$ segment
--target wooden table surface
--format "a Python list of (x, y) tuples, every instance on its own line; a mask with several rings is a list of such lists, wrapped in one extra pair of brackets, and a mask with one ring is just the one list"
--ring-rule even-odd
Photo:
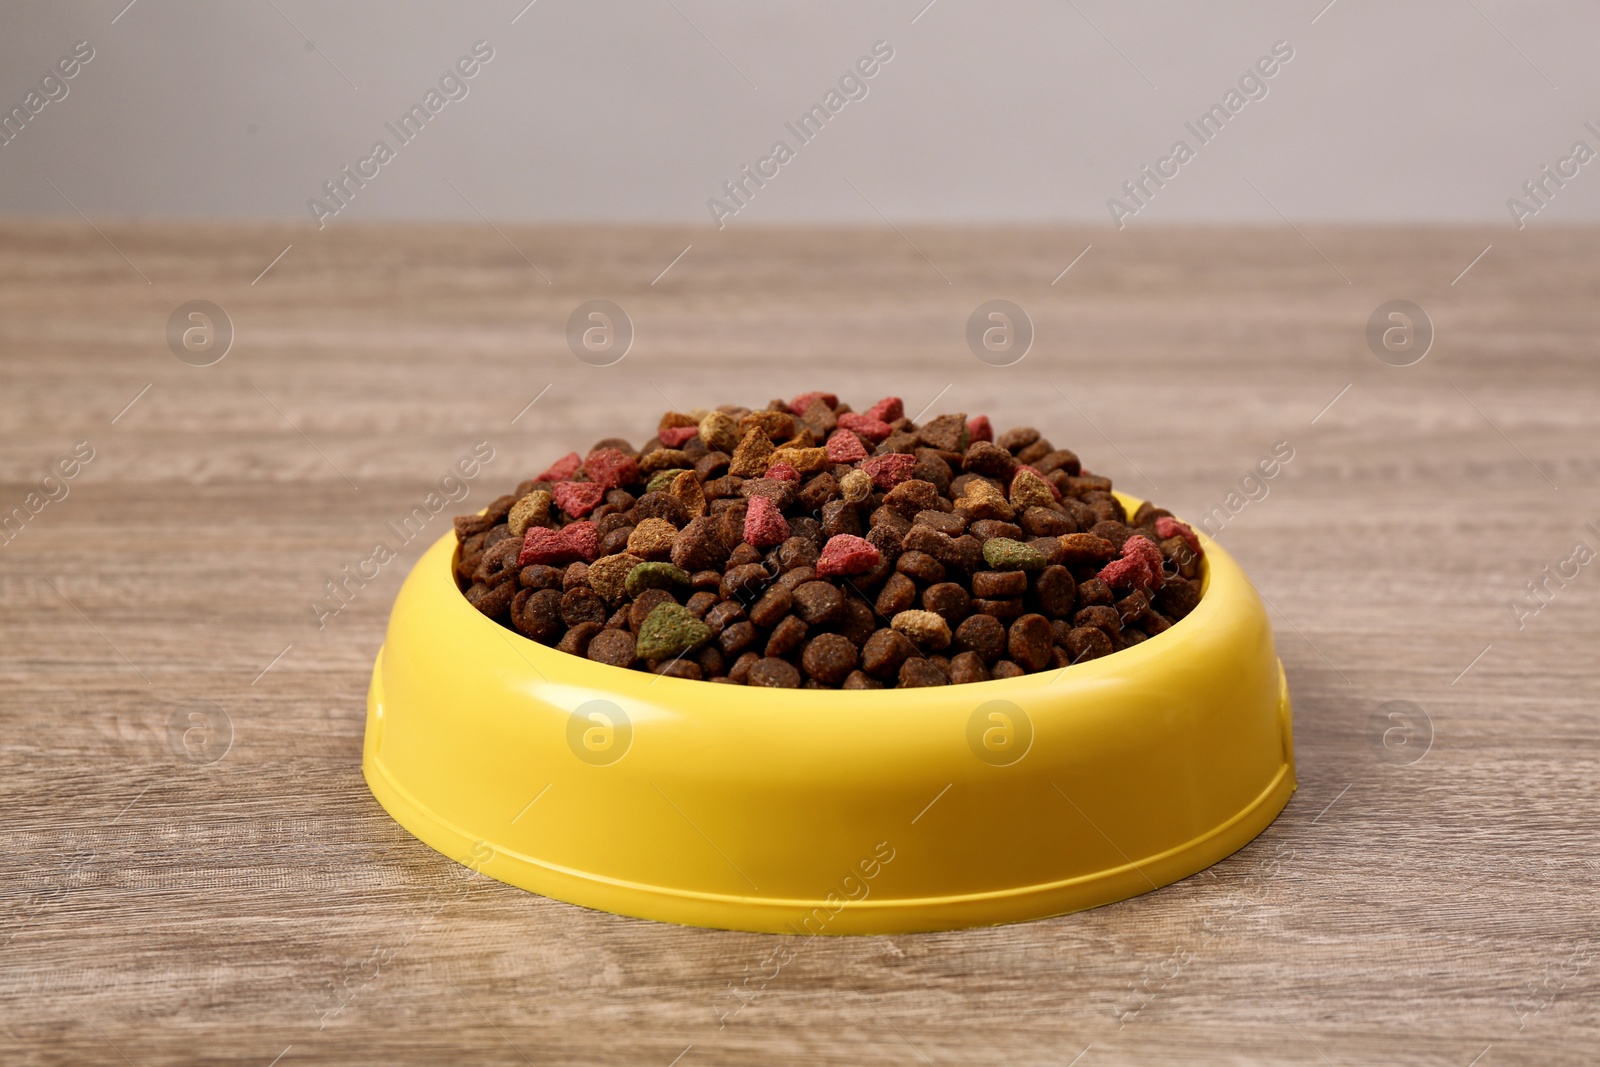
[[(19, 1063), (749, 1064), (1594, 1064), (1600, 1044), (1600, 769), (1596, 619), (1600, 502), (1595, 231), (1395, 229), (859, 230), (235, 227), (73, 222), (0, 225), (0, 515), (26, 516), (0, 539), (0, 708), (6, 848), (0, 856), (0, 1062)], [(1193, 517), (1241, 492), (1221, 536), (1269, 601), (1296, 708), (1299, 793), (1260, 839), (1204, 873), (1130, 901), (1042, 922), (937, 935), (817, 939), (728, 1019), (729, 992), (771, 952), (773, 936), (677, 928), (569, 907), (469, 873), (409, 837), (373, 802), (359, 768), (368, 675), (397, 586), (443, 517), (319, 630), (323, 582), (358, 564), (478, 441), (495, 453), (460, 510), (478, 507), (560, 453), (652, 423), (662, 409), (787, 396), (811, 387), (1036, 425), (1124, 487)], [(1026, 308), (1038, 336), (1020, 364), (991, 368), (967, 350), (967, 315), (994, 296)], [(567, 350), (567, 315), (594, 297), (625, 307), (637, 337), (622, 363), (593, 368)], [(1437, 337), (1420, 363), (1391, 367), (1368, 349), (1367, 318), (1392, 298), (1425, 307)], [(167, 319), (188, 300), (212, 300), (231, 318), (236, 338), (220, 363), (191, 367), (168, 349)], [(1281, 441), (1294, 456), (1269, 483), (1240, 482)], [(44, 480), (62, 459), (75, 477)]]

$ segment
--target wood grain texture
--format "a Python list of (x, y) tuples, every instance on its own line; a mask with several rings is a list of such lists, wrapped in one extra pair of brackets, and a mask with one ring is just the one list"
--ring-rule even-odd
[[(1598, 563), (1584, 567), (1520, 628), (1509, 601), (1582, 542), (1600, 550), (1600, 379), (1594, 231), (1336, 230), (1186, 230), (729, 230), (227, 227), (60, 224), (0, 225), (0, 515), (23, 503), (53, 462), (88, 440), (95, 458), (0, 551), (0, 783), (8, 845), (0, 859), (0, 1059), (7, 1063), (484, 1064), (1009, 1063), (1592, 1064), (1600, 1040)], [(786, 397), (811, 386), (863, 403), (885, 394), (1040, 428), (1126, 488), (1193, 517), (1220, 503), (1280, 440), (1295, 456), (1219, 534), (1268, 598), (1295, 701), (1300, 792), (1262, 838), (1209, 871), (1129, 902), (1042, 922), (938, 935), (808, 940), (774, 979), (752, 979), (779, 938), (653, 925), (556, 903), (468, 873), (410, 838), (373, 803), (358, 770), (368, 672), (397, 586), (442, 517), (320, 631), (309, 605), (342, 567), (360, 562), (478, 440), (496, 451), (463, 508), (479, 506), (561, 452), (650, 425), (663, 408)], [(967, 314), (997, 295), (1026, 307), (1038, 331), (1034, 349), (1015, 367), (986, 367), (964, 344)], [(1428, 357), (1406, 369), (1379, 363), (1363, 340), (1370, 312), (1395, 297), (1422, 303), (1438, 331)], [(638, 335), (615, 367), (587, 367), (565, 347), (566, 316), (592, 297), (625, 306)], [(224, 306), (237, 338), (221, 363), (197, 369), (167, 351), (167, 317), (191, 298)], [(208, 765), (174, 754), (168, 724), (197, 702), (226, 713), (232, 747)], [(1411, 749), (1386, 749), (1373, 712), (1393, 699), (1415, 702), (1427, 718)]]

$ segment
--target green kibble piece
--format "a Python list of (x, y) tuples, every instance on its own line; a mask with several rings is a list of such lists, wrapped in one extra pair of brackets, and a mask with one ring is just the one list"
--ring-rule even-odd
[(1043, 553), (1031, 546), (1008, 538), (992, 538), (983, 543), (983, 558), (992, 569), (1002, 571), (1032, 571), (1041, 569), (1047, 564), (1047, 558)]
[(639, 658), (650, 660), (666, 660), (685, 654), (703, 645), (712, 638), (712, 630), (686, 607), (675, 603), (664, 603), (652, 610), (640, 628), (637, 638), (636, 651)]
[(624, 586), (629, 597), (637, 597), (643, 592), (649, 589), (670, 589), (675, 586), (688, 587), (691, 580), (689, 574), (675, 565), (665, 562), (645, 562), (634, 567), (627, 575)]
[(687, 472), (682, 468), (675, 468), (659, 471), (652, 475), (647, 485), (646, 492), (666, 492), (678, 475)]

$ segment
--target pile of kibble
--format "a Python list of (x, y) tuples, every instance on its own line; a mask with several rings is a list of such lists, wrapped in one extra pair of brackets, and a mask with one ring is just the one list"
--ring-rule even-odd
[(662, 416), (655, 435), (637, 450), (620, 438), (601, 440), (584, 456), (572, 452), (478, 514), (455, 518), (459, 549), (454, 571), (471, 605), (531, 639), (597, 662), (683, 678), (771, 687), (871, 689), (973, 682), (1059, 668), (1126, 648), (1165, 631), (1199, 603), (1201, 546), (1192, 529), (1147, 502), (1129, 517), (1105, 478), (1081, 469), (1079, 458), (1026, 426), (995, 435), (987, 417), (944, 414), (916, 426), (893, 396), (857, 413), (832, 394), (812, 392), (756, 410), (735, 406)]

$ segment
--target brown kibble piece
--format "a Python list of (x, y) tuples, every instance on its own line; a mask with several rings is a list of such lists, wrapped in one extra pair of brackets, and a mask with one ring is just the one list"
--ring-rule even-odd
[(766, 567), (758, 563), (750, 563), (730, 567), (724, 574), (719, 592), (725, 600), (738, 600), (747, 604), (756, 601), (771, 582), (772, 578)]
[(586, 656), (591, 639), (605, 630), (599, 622), (582, 622), (568, 630), (555, 647), (560, 651), (579, 656)]
[(1054, 565), (1044, 568), (1035, 580), (1035, 593), (1040, 607), (1044, 614), (1051, 618), (1067, 618), (1074, 610), (1077, 587), (1070, 571), (1065, 566)]
[(786, 588), (774, 584), (748, 610), (750, 620), (762, 628), (770, 628), (778, 624), (781, 619), (790, 613), (793, 607), (793, 594)]
[(737, 684), (746, 684), (749, 668), (761, 659), (759, 653), (752, 651), (748, 651), (739, 655), (728, 671), (728, 679)]
[(950, 679), (930, 660), (923, 658), (907, 659), (902, 665), (898, 673), (898, 686), (904, 688), (938, 686), (950, 684)]
[(823, 633), (806, 644), (801, 661), (802, 667), (812, 678), (831, 686), (840, 684), (856, 666), (858, 659), (858, 649), (846, 638), (837, 634)]
[(959, 453), (963, 451), (967, 437), (967, 421), (964, 413), (942, 414), (922, 426), (917, 432), (916, 436), (922, 443), (945, 452)]
[(518, 580), (525, 589), (557, 589), (561, 587), (563, 575), (562, 568), (539, 564), (533, 564), (521, 569)]
[(861, 663), (863, 669), (882, 680), (894, 677), (908, 657), (916, 655), (916, 650), (909, 638), (895, 630), (884, 628), (876, 631), (867, 641), (862, 650)]
[(787, 656), (801, 645), (807, 635), (808, 627), (804, 622), (795, 616), (789, 615), (781, 619), (774, 628), (765, 646), (765, 655), (769, 657), (778, 657)]
[(982, 598), (1009, 598), (1022, 596), (1026, 593), (1028, 582), (1027, 571), (980, 571), (972, 574), (972, 595)]
[(615, 527), (609, 532), (601, 535), (599, 551), (602, 556), (608, 556), (626, 553), (628, 540), (634, 530), (632, 526)]
[(761, 640), (762, 635), (755, 625), (747, 620), (739, 620), (726, 625), (717, 636), (718, 647), (727, 655), (736, 655), (749, 649)]
[(989, 673), (982, 656), (972, 651), (963, 651), (952, 658), (949, 673), (949, 680), (955, 685), (988, 680)]
[(895, 486), (885, 494), (884, 505), (895, 510), (908, 520), (912, 519), (920, 512), (926, 510), (937, 510), (941, 498), (937, 487), (931, 482), (914, 479), (908, 479)]
[(1135, 532), (1119, 520), (1103, 520), (1094, 524), (1088, 532), (1111, 543), (1114, 551), (1120, 553), (1126, 541)]
[(800, 672), (795, 666), (780, 658), (766, 657), (758, 660), (748, 667), (746, 681), (751, 686), (782, 688), (798, 688), (801, 682)]
[(1008, 622), (1023, 614), (1024, 602), (1023, 598), (1007, 598), (1003, 599), (975, 599), (972, 605), (974, 612), (992, 617), (1003, 622)]
[(1078, 475), (1081, 469), (1079, 460), (1075, 453), (1065, 449), (1055, 449), (1042, 456), (1036, 461), (1030, 464), (1047, 476), (1058, 470), (1063, 471), (1068, 477)]
[(567, 590), (561, 600), (560, 612), (563, 620), (568, 626), (574, 626), (586, 622), (594, 622), (603, 624), (610, 613), (603, 598), (591, 588), (584, 586)]
[(1044, 506), (1029, 506), (1018, 517), (1019, 526), (1027, 533), (1035, 537), (1058, 537), (1077, 532), (1079, 528), (1073, 518), (1063, 512)]
[(657, 588), (646, 590), (634, 599), (629, 607), (629, 628), (637, 635), (646, 618), (658, 606), (669, 603), (677, 603), (675, 598), (668, 590)]
[(703, 680), (703, 675), (698, 663), (692, 660), (680, 659), (671, 659), (662, 661), (654, 661), (647, 664), (647, 669), (652, 673), (665, 676), (697, 681)]
[(596, 634), (590, 640), (586, 654), (589, 659), (617, 667), (630, 667), (635, 658), (635, 638), (628, 630), (607, 628)]
[(1007, 632), (1005, 625), (998, 619), (986, 614), (975, 614), (968, 617), (957, 627), (953, 639), (956, 647), (980, 655), (985, 662), (993, 663), (1006, 652)]
[(1072, 621), (1075, 627), (1096, 627), (1106, 632), (1108, 636), (1114, 635), (1122, 629), (1122, 621), (1116, 607), (1097, 605), (1084, 608), (1075, 613)]
[(916, 602), (917, 590), (915, 583), (903, 573), (890, 574), (876, 600), (876, 609), (878, 614), (886, 618), (892, 618), (895, 614), (908, 609)]
[(1181, 619), (1193, 611), (1200, 601), (1199, 584), (1180, 577), (1168, 576), (1155, 596), (1154, 605), (1163, 614), (1175, 619)]
[(982, 542), (995, 538), (1002, 538), (1019, 541), (1024, 539), (1025, 531), (1013, 523), (990, 519), (992, 520), (975, 520), (969, 524), (968, 533)]
[(1111, 605), (1114, 600), (1113, 592), (1107, 584), (1098, 578), (1091, 578), (1077, 584), (1077, 592), (1076, 603), (1079, 608), (1094, 605)]
[(831, 500), (822, 505), (821, 512), (824, 535), (828, 537), (844, 534), (859, 536), (861, 532), (859, 514), (855, 506), (844, 500)]
[(1076, 627), (1069, 633), (1065, 648), (1072, 661), (1076, 663), (1110, 654), (1114, 650), (1110, 639), (1101, 629), (1090, 627)]
[(746, 618), (745, 610), (737, 601), (727, 600), (721, 600), (706, 613), (704, 620), (711, 628), (714, 635), (720, 634), (727, 626)]
[(519, 589), (516, 581), (504, 580), (491, 587), (477, 582), (466, 593), (467, 600), (488, 618), (495, 619), (508, 612), (509, 608)]
[(806, 566), (800, 566), (782, 573), (776, 582), (793, 593), (797, 590), (799, 586), (816, 579), (816, 572), (814, 567)]
[(727, 561), (730, 545), (726, 537), (726, 529), (715, 519), (698, 515), (675, 533), (670, 550), (670, 558), (673, 564), (690, 573), (708, 569), (719, 568)]
[(1070, 567), (1081, 564), (1097, 564), (1110, 560), (1117, 552), (1111, 542), (1089, 533), (1075, 533), (1062, 536), (1061, 541), (1065, 555), (1062, 562)]
[[(775, 552), (780, 569), (786, 571), (801, 567), (814, 567), (819, 557), (819, 549), (815, 541), (807, 537), (796, 535), (786, 540)], [(796, 519), (793, 525), (799, 525), (801, 520)]]
[(838, 617), (844, 606), (844, 596), (838, 588), (826, 581), (808, 581), (799, 585), (793, 592), (794, 611), (799, 618), (809, 625), (826, 625)]
[(1050, 652), (1054, 639), (1048, 620), (1037, 614), (1025, 614), (1014, 621), (1009, 628), (1007, 646), (1010, 659), (1031, 672), (1042, 670), (1050, 665)]
[(835, 631), (849, 640), (857, 647), (861, 647), (877, 627), (877, 617), (870, 606), (863, 601), (852, 597), (847, 597), (843, 609), (831, 625)]
[(966, 532), (969, 516), (962, 510), (952, 510), (947, 512), (935, 510), (921, 510), (915, 516), (912, 523), (928, 526), (948, 536), (957, 537)]
[(1173, 625), (1173, 621), (1152, 608), (1146, 611), (1139, 621), (1139, 626), (1147, 634), (1152, 637), (1164, 632)]
[(955, 628), (971, 612), (971, 598), (967, 591), (959, 584), (954, 582), (942, 582), (931, 586), (923, 592), (922, 603), (925, 610), (935, 613), (944, 619), (950, 627)]
[(659, 491), (646, 493), (638, 499), (634, 509), (635, 518), (639, 522), (652, 518), (666, 519), (674, 528), (681, 528), (688, 522), (690, 517), (679, 500), (668, 493)]
[(945, 576), (944, 566), (937, 559), (923, 551), (912, 550), (902, 553), (896, 560), (896, 570), (902, 574), (926, 583), (934, 583), (942, 581)]
[(562, 595), (556, 589), (525, 590), (515, 596), (512, 617), (513, 625), (524, 635), (547, 645), (557, 639), (564, 631), (565, 627), (560, 614)]
[(845, 679), (841, 686), (842, 689), (850, 690), (879, 689), (884, 688), (884, 684), (861, 670), (853, 670)]
[(1010, 453), (990, 442), (981, 441), (970, 444), (962, 458), (961, 465), (964, 471), (1003, 480), (1009, 477), (1016, 466), (1016, 461)]
[(1014, 454), (1040, 440), (1040, 433), (1035, 427), (1023, 426), (1010, 429), (1000, 434), (995, 441), (996, 446)]
[(725, 658), (716, 646), (708, 644), (693, 655), (693, 659), (700, 665), (703, 676), (709, 678), (726, 674)]

